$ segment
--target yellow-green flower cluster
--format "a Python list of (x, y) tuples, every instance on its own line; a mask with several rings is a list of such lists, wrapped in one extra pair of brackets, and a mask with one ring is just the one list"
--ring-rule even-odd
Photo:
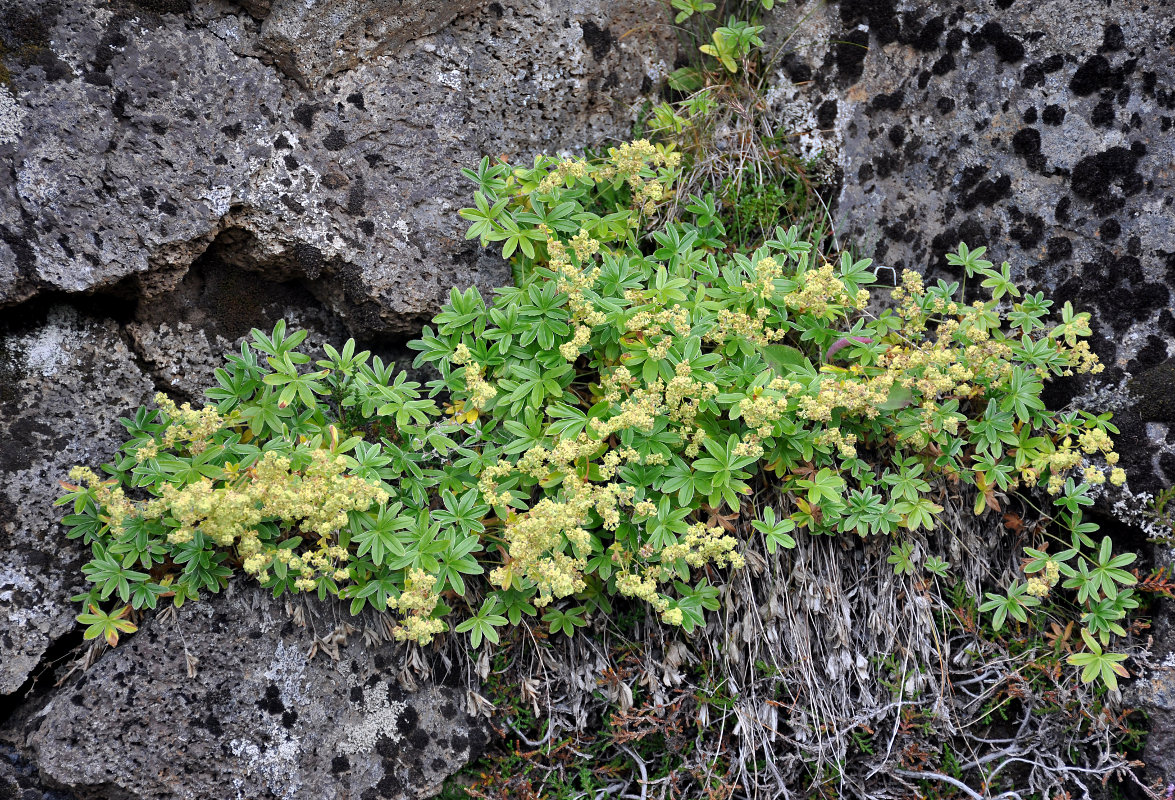
[[(319, 540), (318, 547), (299, 554), (289, 547), (271, 547), (253, 552), (244, 559), (241, 567), (248, 573), (254, 575), (263, 583), (269, 579), (269, 567), (280, 562), (295, 578), (294, 585), (299, 591), (310, 592), (318, 589), (318, 578), (328, 576), (336, 582), (346, 580), (350, 573), (338, 563), (350, 557), (347, 549), (331, 543), (330, 538), (324, 537)], [(260, 548), (260, 542), (254, 538), (242, 540), (237, 550)]]
[(586, 230), (581, 229), (570, 239), (570, 244), (580, 264), (584, 264), (599, 251), (600, 245), (598, 241), (590, 236)]
[(677, 544), (670, 545), (661, 550), (660, 559), (663, 564), (670, 565), (678, 559), (684, 559), (691, 567), (700, 568), (709, 563), (722, 567), (729, 565), (737, 569), (741, 568), (746, 564), (743, 556), (737, 552), (738, 541), (718, 527), (699, 522), (689, 526)]
[(1038, 597), (1045, 597), (1057, 583), (1060, 577), (1059, 567), (1056, 561), (1050, 559), (1045, 562), (1043, 571), (1027, 579), (1026, 593), (1031, 596)]
[(430, 643), (436, 635), (446, 630), (447, 626), (443, 621), (432, 617), (440, 597), (433, 592), (437, 581), (436, 577), (418, 568), (412, 568), (406, 577), (403, 591), (398, 598), (388, 598), (388, 610), (395, 610), (404, 615), (393, 631), (393, 637), (398, 641), (414, 641), (422, 645)]
[(868, 305), (869, 293), (862, 289), (850, 296), (844, 284), (836, 274), (832, 264), (826, 263), (818, 268), (809, 270), (797, 276), (799, 286), (783, 298), (788, 307), (800, 313), (808, 313), (818, 318), (829, 318), (841, 313), (847, 308), (862, 310)]
[[(214, 407), (205, 407), (197, 411), (191, 407), (190, 403), (185, 403), (179, 407), (163, 393), (157, 393), (153, 399), (168, 421), (168, 425), (163, 434), (162, 442), (163, 448), (172, 448), (181, 443), (193, 454), (198, 454), (204, 450), (213, 435), (224, 426), (225, 421)], [(154, 457), (145, 454), (144, 458)]]
[(651, 604), (658, 611), (662, 613), (668, 609), (669, 603), (658, 591), (657, 569), (647, 568), (643, 574), (632, 572), (624, 572), (617, 575), (616, 580), (617, 589), (621, 595), (640, 599)]
[(835, 447), (841, 457), (847, 459), (856, 457), (857, 453), (855, 446), (858, 440), (857, 435), (852, 433), (845, 434), (838, 426), (823, 430), (814, 440), (816, 445)]
[(291, 460), (269, 451), (236, 482), (217, 484), (205, 477), (179, 488), (171, 484), (163, 484), (160, 497), (147, 503), (143, 513), (149, 518), (171, 517), (180, 525), (168, 537), (175, 545), (191, 540), (197, 529), (221, 547), (236, 547), (247, 560), (246, 571), (259, 572), (268, 562), (247, 559), (261, 552), (256, 526), (264, 519), (275, 519), (287, 526), (300, 528), (326, 538), (347, 524), (347, 511), (368, 509), (373, 503), (386, 502), (388, 495), (383, 489), (344, 472), (346, 463), (344, 458), (321, 449), (311, 452), (309, 465), (302, 471), (291, 470)]
[(690, 311), (678, 304), (665, 308), (650, 304), (638, 292), (631, 298), (637, 309), (623, 324), (626, 333), (642, 333), (647, 337), (661, 336), (666, 328), (678, 334), (688, 333), (690, 329)]
[(642, 139), (629, 143), (623, 143), (618, 147), (609, 148), (607, 162), (597, 170), (597, 180), (611, 181), (621, 177), (633, 192), (633, 206), (650, 215), (666, 192), (667, 186), (656, 179), (648, 180), (640, 174), (649, 166), (675, 168), (680, 162), (680, 154), (652, 144), (647, 140)]
[(1068, 355), (1072, 369), (1064, 371), (1062, 375), (1071, 375), (1074, 371), (1078, 374), (1098, 374), (1104, 370), (1104, 366), (1092, 351), (1088, 342), (1081, 339), (1069, 348)]
[(768, 300), (775, 295), (775, 281), (783, 276), (783, 268), (774, 257), (766, 256), (754, 263), (754, 279), (743, 281), (742, 288), (763, 300)]
[(106, 520), (112, 530), (116, 530), (121, 527), (124, 520), (135, 512), (134, 504), (125, 495), (123, 488), (114, 481), (102, 481), (89, 467), (75, 466), (69, 472), (70, 479), (90, 489), (93, 493), (95, 503), (106, 512)]
[(570, 185), (576, 181), (587, 178), (591, 172), (589, 166), (584, 160), (568, 159), (559, 162), (539, 184), (536, 190), (540, 193), (548, 193), (562, 186)]
[(619, 404), (618, 413), (606, 421), (594, 417), (590, 423), (593, 431), (601, 440), (621, 430), (631, 429), (648, 433), (653, 431), (658, 416), (667, 412), (664, 402), (665, 382), (658, 377), (654, 382), (646, 387), (637, 389)]
[(815, 393), (802, 394), (797, 403), (797, 411), (800, 416), (814, 422), (831, 421), (833, 410), (839, 408), (868, 419), (874, 419), (880, 414), (881, 406), (887, 399), (895, 381), (895, 373), (886, 372), (860, 379), (852, 375), (836, 374), (823, 374)]
[(591, 331), (586, 325), (581, 325), (576, 327), (572, 340), (566, 342), (560, 346), (560, 353), (565, 360), (570, 361), (574, 361), (582, 350), (589, 343)]
[[(764, 389), (756, 389), (751, 395), (740, 400), (737, 406), (738, 414), (749, 428), (754, 429), (762, 439), (772, 436), (775, 423), (784, 418), (789, 412), (791, 399), (802, 394), (803, 388), (799, 383), (776, 376)], [(731, 419), (735, 418), (734, 407), (730, 413)]]
[(758, 309), (754, 316), (742, 311), (722, 308), (716, 314), (716, 325), (705, 334), (704, 340), (720, 346), (733, 337), (741, 337), (761, 347), (782, 339), (786, 334), (785, 329), (765, 327), (765, 321), (771, 310), (764, 306)]
[(591, 492), (585, 490), (585, 484), (570, 476), (564, 481), (565, 497), (561, 500), (543, 498), (525, 513), (508, 522), (505, 532), (511, 569), (500, 567), (491, 572), (490, 581), (505, 588), (509, 586), (514, 575), (524, 576), (535, 582), (539, 595), (535, 601), (536, 605), (546, 605), (554, 598), (564, 597), (582, 590), (586, 585), (582, 576), (586, 561), (563, 551), (568, 541), (585, 553), (590, 547), (590, 536), (583, 527), (594, 504)]
[(463, 375), (469, 395), (467, 402), (473, 409), (483, 409), (489, 401), (497, 395), (497, 389), (484, 379), (484, 367), (476, 362), (471, 352), (465, 343), (461, 342), (457, 346), (451, 358), (452, 363), (456, 365), (464, 365)]
[(631, 190), (633, 207), (645, 214), (651, 214), (660, 200), (667, 194), (669, 181), (657, 177), (649, 178), (643, 174), (649, 169), (665, 168), (671, 170), (680, 164), (681, 156), (670, 147), (655, 145), (644, 139), (628, 143), (623, 143), (618, 147), (609, 148), (607, 158), (602, 164), (593, 164), (581, 159), (566, 159), (555, 164), (536, 188), (540, 194), (550, 193), (580, 181), (592, 181), (598, 183), (609, 183), (621, 178)]
[(1082, 451), (1087, 454), (1104, 454), (1108, 463), (1113, 464), (1117, 463), (1118, 459), (1117, 453), (1113, 452), (1114, 444), (1109, 435), (1103, 430), (1099, 428), (1081, 432), (1078, 437), (1079, 444)]

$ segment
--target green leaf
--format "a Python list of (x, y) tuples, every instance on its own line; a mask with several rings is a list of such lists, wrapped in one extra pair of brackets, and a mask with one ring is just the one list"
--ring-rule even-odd
[(550, 634), (561, 632), (571, 637), (576, 627), (584, 627), (588, 624), (581, 616), (587, 609), (582, 606), (565, 610), (553, 608), (545, 613), (541, 620), (548, 623)]
[(88, 613), (79, 614), (77, 618), (80, 623), (88, 626), (83, 635), (84, 640), (92, 640), (101, 636), (112, 648), (118, 644), (120, 633), (132, 633), (137, 631), (137, 626), (124, 618), (131, 610), (129, 606), (124, 605), (118, 611), (109, 613), (104, 612), (94, 604), (90, 604)]
[(815, 374), (816, 370), (812, 362), (798, 349), (785, 345), (766, 345), (762, 349), (764, 356), (775, 371), (783, 377), (795, 372), (806, 374)]
[(769, 554), (775, 555), (778, 546), (787, 549), (793, 549), (796, 545), (796, 540), (788, 534), (795, 529), (795, 522), (787, 517), (777, 520), (774, 508), (768, 506), (763, 512), (763, 517), (761, 521), (752, 521), (752, 527), (765, 535)]
[(1129, 657), (1125, 654), (1103, 652), (1102, 647), (1090, 633), (1083, 629), (1081, 633), (1089, 652), (1071, 654), (1066, 661), (1072, 665), (1082, 667), (1081, 680), (1087, 684), (1099, 679), (1111, 691), (1118, 690), (1117, 677), (1129, 677), (1129, 673), (1121, 663)]

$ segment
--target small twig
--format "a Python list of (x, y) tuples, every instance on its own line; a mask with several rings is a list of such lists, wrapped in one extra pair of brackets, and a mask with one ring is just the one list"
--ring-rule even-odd
[(917, 772), (902, 770), (894, 770), (893, 774), (920, 780), (933, 780), (943, 782), (951, 785), (962, 791), (975, 800), (1022, 800), (1021, 796), (1015, 791), (1004, 792), (993, 798), (979, 793), (969, 787), (964, 783), (950, 776), (931, 771)]
[(640, 783), (641, 788), (640, 800), (647, 800), (648, 786), (648, 777), (645, 763), (635, 751), (627, 745), (619, 745), (620, 749), (630, 756), (636, 764), (641, 775)]

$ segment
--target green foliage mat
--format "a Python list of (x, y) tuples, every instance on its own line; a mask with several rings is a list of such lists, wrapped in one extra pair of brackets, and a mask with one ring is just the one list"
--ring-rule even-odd
[(60, 502), (73, 507), (63, 521), (94, 553), (83, 569), (92, 587), (80, 597), (87, 637), (111, 642), (134, 629), (132, 610), (196, 599), (243, 571), (274, 592), (310, 592), (397, 615), (396, 637), (424, 645), (451, 627), (475, 648), (502, 642), (504, 628), (541, 623), (548, 634), (572, 634), (621, 601), (640, 601), (665, 624), (692, 634), (720, 604), (720, 588), (753, 552), (774, 556), (816, 536), (885, 542), (894, 575), (953, 585), (960, 567), (913, 542), (944, 525), (943, 486), (969, 491), (975, 516), (1000, 508), (1010, 494), (1038, 487), (1056, 506), (1030, 538), (1021, 575), (989, 578), (985, 597), (963, 598), (989, 617), (990, 630), (1076, 621), (1081, 631), (1067, 660), (1089, 681), (1114, 689), (1126, 655), (1108, 650), (1136, 601), (1130, 564), (1083, 514), (1100, 483), (1122, 484), (1108, 415), (1045, 408), (1041, 395), (1046, 379), (1101, 369), (1086, 342), (1088, 316), (1015, 287), (1008, 263), (997, 267), (963, 244), (949, 259), (964, 281), (928, 286), (908, 271), (883, 303), (869, 294), (876, 277), (868, 260), (825, 260), (793, 229), (780, 229), (753, 251), (732, 249), (713, 196), (677, 198), (681, 216), (657, 222), (681, 171), (677, 152), (642, 140), (611, 149), (602, 159), (537, 158), (528, 168), (483, 162), (465, 174), (476, 184), (468, 236), (499, 246), (515, 268), (515, 285), (498, 289), (489, 305), (476, 289), (458, 290), (411, 348), (440, 376), (423, 386), (349, 342), (315, 361), (301, 351), (305, 332), (255, 331), (219, 371), (206, 408), (178, 407), (164, 396), (124, 421), (130, 437), (103, 477), (79, 467)]

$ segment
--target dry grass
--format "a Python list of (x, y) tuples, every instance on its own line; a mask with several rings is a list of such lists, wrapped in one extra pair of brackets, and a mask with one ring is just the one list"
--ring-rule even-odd
[[(602, 796), (629, 798), (929, 798), (1107, 798), (1104, 782), (1126, 781), (1148, 797), (1122, 747), (1132, 724), (1118, 697), (1100, 696), (1062, 661), (1076, 637), (1059, 632), (1052, 642), (1014, 631), (998, 638), (974, 615), (974, 603), (958, 602), (1000, 584), (1019, 566), (1019, 552), (1031, 527), (1009, 530), (996, 513), (974, 518), (968, 500), (942, 486), (935, 501), (945, 506), (942, 525), (928, 535), (912, 535), (916, 560), (937, 554), (956, 565), (948, 582), (921, 571), (899, 577), (887, 560), (891, 539), (797, 535), (797, 548), (771, 555), (747, 522), (751, 509), (731, 523), (744, 540), (748, 567), (728, 576), (710, 575), (721, 588), (722, 607), (692, 637), (639, 616), (624, 628), (598, 614), (593, 627), (571, 639), (530, 628), (519, 630), (494, 660), (485, 652), (472, 661), (454, 636), (428, 658), (466, 664), (472, 693), (497, 692), (494, 720), (513, 747), (513, 769), (494, 768), (470, 790), (477, 797), (589, 797), (592, 793), (567, 789), (568, 776), (585, 767), (599, 779)], [(786, 500), (762, 481), (753, 506), (786, 508)], [(1140, 664), (1146, 654), (1136, 636), (1127, 649)]]

